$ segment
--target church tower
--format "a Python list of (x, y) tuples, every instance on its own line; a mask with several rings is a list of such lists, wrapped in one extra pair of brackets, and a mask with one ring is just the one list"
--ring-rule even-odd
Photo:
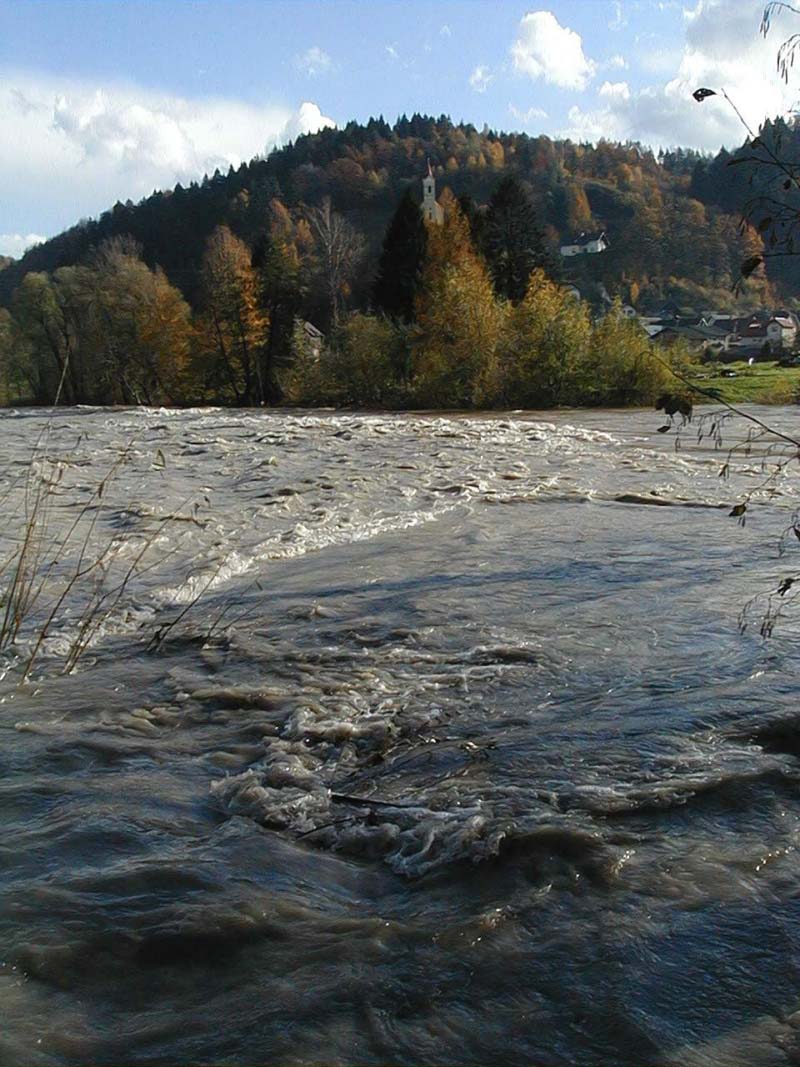
[(444, 220), (444, 213), (443, 209), (436, 200), (435, 191), (435, 180), (430, 163), (428, 160), (428, 167), (426, 176), (423, 179), (423, 196), (422, 213), (426, 221), (441, 225)]

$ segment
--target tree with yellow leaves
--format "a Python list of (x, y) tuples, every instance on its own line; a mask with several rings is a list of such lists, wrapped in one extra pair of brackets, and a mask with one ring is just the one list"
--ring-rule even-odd
[(418, 403), (435, 407), (462, 407), (485, 401), (494, 391), (496, 353), (506, 309), (496, 299), (485, 263), (473, 246), (467, 221), (450, 191), (446, 189), (439, 200), (444, 210), (443, 225), (429, 225), (426, 258), (416, 302), (417, 337), (413, 362), (414, 390)]
[(510, 313), (500, 352), (499, 370), (500, 398), (504, 403), (522, 407), (551, 407), (578, 402), (585, 373), (591, 333), (591, 326), (586, 305), (574, 298), (569, 291), (550, 281), (542, 271), (537, 269), (531, 275), (525, 297)]
[(259, 303), (259, 283), (256, 271), (252, 268), (250, 251), (226, 226), (219, 226), (209, 237), (204, 255), (201, 278), (203, 309), (196, 327), (197, 351), (207, 390), (218, 399), (232, 401), (238, 405), (252, 405), (263, 402), (268, 384), (262, 381), (261, 351), (266, 339), (268, 320)]

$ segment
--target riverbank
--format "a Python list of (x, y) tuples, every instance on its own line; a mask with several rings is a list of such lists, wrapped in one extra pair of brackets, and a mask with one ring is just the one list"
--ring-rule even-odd
[[(694, 365), (687, 377), (704, 390), (714, 391), (720, 399), (733, 404), (752, 403), (774, 405), (795, 404), (800, 398), (800, 367), (782, 367), (776, 362), (759, 362), (749, 366), (745, 360), (723, 365)], [(707, 403), (707, 398), (697, 397), (698, 402)]]

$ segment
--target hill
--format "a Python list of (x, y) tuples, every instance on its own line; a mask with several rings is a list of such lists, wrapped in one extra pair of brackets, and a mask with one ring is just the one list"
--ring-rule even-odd
[[(351, 307), (367, 307), (383, 233), (404, 190), (410, 187), (417, 193), (429, 159), (441, 193), (446, 186), (456, 195), (484, 205), (503, 177), (512, 173), (529, 185), (546, 232), (553, 245), (584, 230), (605, 229), (610, 243), (608, 252), (570, 264), (566, 277), (577, 284), (602, 283), (609, 293), (641, 308), (657, 306), (670, 299), (685, 307), (734, 308), (736, 300), (731, 290), (741, 260), (762, 250), (762, 240), (755, 228), (738, 226), (747, 180), (726, 151), (713, 158), (680, 149), (657, 155), (640, 145), (602, 142), (594, 146), (516, 133), (501, 133), (415, 114), (392, 125), (380, 118), (308, 135), (268, 155), (185, 187), (155, 193), (139, 203), (118, 203), (95, 220), (83, 221), (32, 250), (0, 272), (0, 304), (8, 306), (14, 291), (28, 272), (47, 272), (84, 261), (91, 250), (110, 238), (131, 235), (141, 246), (145, 263), (160, 267), (194, 307), (198, 301), (201, 259), (208, 238), (217, 226), (226, 225), (250, 247), (279, 219), (293, 228), (326, 199), (364, 236), (368, 252), (350, 295)], [(748, 304), (778, 296), (785, 301), (800, 295), (800, 271), (785, 263), (768, 267), (777, 292), (769, 295), (765, 279), (752, 282)], [(326, 314), (310, 292), (303, 314), (316, 319)], [(797, 141), (797, 130), (783, 125), (781, 135)]]

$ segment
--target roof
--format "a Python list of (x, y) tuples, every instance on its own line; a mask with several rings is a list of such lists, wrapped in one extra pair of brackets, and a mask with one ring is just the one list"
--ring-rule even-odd
[(727, 336), (729, 332), (712, 326), (670, 324), (650, 335), (657, 338), (667, 335), (672, 335), (685, 338), (686, 340), (698, 342), (723, 341)]
[(584, 245), (594, 241), (607, 240), (605, 231), (600, 231), (596, 232), (582, 232), (573, 239), (562, 242), (565, 245)]

